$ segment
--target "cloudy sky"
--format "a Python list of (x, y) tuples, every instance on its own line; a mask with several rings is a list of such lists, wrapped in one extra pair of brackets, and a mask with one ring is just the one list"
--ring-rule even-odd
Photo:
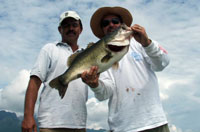
[[(74, 10), (78, 12), (82, 18), (84, 30), (79, 40), (79, 44), (84, 47), (90, 42), (96, 42), (97, 38), (91, 32), (89, 24), (92, 13), (101, 6), (122, 6), (128, 9), (133, 14), (133, 24), (139, 24), (146, 28), (146, 31), (151, 39), (157, 40), (168, 52), (171, 60), (170, 65), (162, 72), (157, 74), (160, 86), (160, 93), (162, 100), (164, 109), (166, 113), (170, 126), (172, 132), (200, 132), (200, 72), (199, 68), (200, 62), (200, 0), (162, 0), (158, 1), (154, 0), (82, 0), (0, 0), (0, 42), (1, 40), (0, 57), (0, 109), (17, 112), (20, 116), (23, 112), (24, 97), (29, 77), (29, 73), (42, 46), (49, 42), (60, 41), (60, 36), (57, 30), (59, 16), (63, 11), (70, 10)], [(88, 103), (88, 128), (108, 128), (107, 121), (107, 102), (98, 102), (90, 91)]]

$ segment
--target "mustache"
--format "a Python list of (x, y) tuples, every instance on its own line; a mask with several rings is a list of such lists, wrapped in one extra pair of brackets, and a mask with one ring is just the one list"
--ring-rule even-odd
[(72, 30), (70, 30), (65, 34), (67, 35), (71, 33), (74, 33), (72, 34), (76, 35), (76, 32)]
[(113, 27), (109, 27), (108, 30), (108, 32), (113, 32), (115, 29)]

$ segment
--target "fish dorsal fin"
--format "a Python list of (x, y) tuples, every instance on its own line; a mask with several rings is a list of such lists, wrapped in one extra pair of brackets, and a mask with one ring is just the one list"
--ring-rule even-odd
[(117, 62), (115, 62), (112, 66), (113, 69), (116, 70), (119, 68), (119, 63)]
[(95, 44), (94, 42), (90, 42), (87, 46), (87, 48), (91, 47), (94, 43)]
[(74, 60), (80, 53), (84, 51), (84, 49), (81, 50), (76, 52), (70, 56), (68, 57), (67, 64), (68, 67), (71, 66), (71, 65)]
[(102, 63), (106, 63), (113, 57), (110, 52), (109, 54), (108, 52), (108, 54), (104, 56), (101, 60)]

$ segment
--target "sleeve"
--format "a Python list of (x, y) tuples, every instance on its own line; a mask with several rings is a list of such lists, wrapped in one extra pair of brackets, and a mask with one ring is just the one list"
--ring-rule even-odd
[(34, 75), (40, 78), (40, 79), (43, 83), (46, 79), (47, 73), (51, 63), (50, 58), (48, 52), (44, 49), (46, 48), (42, 48), (33, 67), (31, 71), (30, 76), (33, 76)]
[(91, 88), (91, 89), (94, 93), (96, 98), (100, 101), (102, 101), (110, 98), (113, 94), (113, 88), (115, 87), (113, 78), (110, 72), (106, 71), (100, 74), (99, 82), (99, 86), (96, 88)]
[(144, 47), (145, 53), (148, 55), (145, 58), (150, 65), (152, 70), (155, 71), (161, 71), (169, 64), (170, 60), (168, 54), (169, 53), (156, 42), (157, 41), (152, 40), (152, 42), (148, 47)]

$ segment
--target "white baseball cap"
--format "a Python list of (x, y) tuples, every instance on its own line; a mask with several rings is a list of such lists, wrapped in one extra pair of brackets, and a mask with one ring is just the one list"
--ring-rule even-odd
[(74, 18), (76, 20), (80, 20), (80, 16), (74, 11), (66, 11), (64, 12), (60, 15), (59, 26), (61, 26), (61, 22), (62, 23), (64, 19), (69, 18)]

